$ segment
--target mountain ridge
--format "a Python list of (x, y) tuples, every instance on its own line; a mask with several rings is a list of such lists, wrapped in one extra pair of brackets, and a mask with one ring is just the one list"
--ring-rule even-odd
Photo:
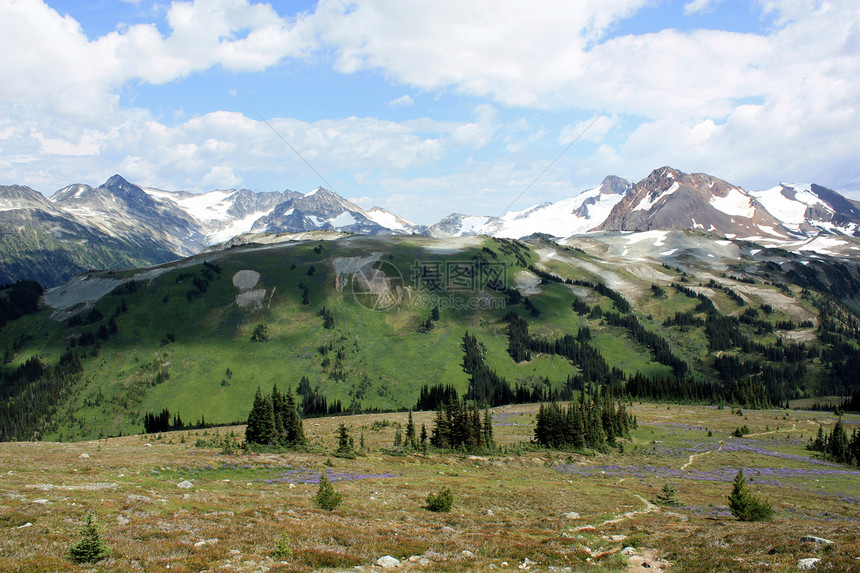
[[(28, 220), (42, 235), (53, 235), (51, 253), (66, 248), (78, 251), (63, 272), (38, 274), (51, 287), (96, 264), (79, 251), (82, 242), (106, 250), (119, 247), (131, 264), (158, 263), (216, 248), (220, 244), (241, 244), (265, 234), (297, 234), (320, 231), (369, 235), (424, 234), (438, 238), (484, 235), (517, 239), (538, 234), (560, 238), (601, 231), (700, 230), (731, 238), (771, 241), (796, 241), (822, 235), (860, 236), (860, 204), (818, 184), (783, 184), (761, 191), (750, 191), (705, 173), (688, 174), (664, 165), (637, 182), (609, 174), (598, 186), (557, 202), (543, 202), (496, 217), (454, 213), (429, 226), (416, 224), (378, 206), (367, 210), (321, 186), (305, 194), (290, 190), (258, 193), (248, 189), (219, 189), (201, 194), (137, 186), (116, 173), (98, 187), (77, 183), (64, 187), (49, 197), (22, 185), (0, 186), (0, 230), (10, 237), (21, 233), (22, 221)], [(50, 253), (37, 241), (19, 253), (18, 262), (0, 265), (0, 282), (34, 277), (24, 260), (45, 270)], [(121, 256), (111, 264), (123, 266)], [(16, 250), (6, 246), (0, 255)]]

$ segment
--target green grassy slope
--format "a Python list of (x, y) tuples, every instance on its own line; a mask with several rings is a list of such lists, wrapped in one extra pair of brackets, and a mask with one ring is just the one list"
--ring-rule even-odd
[[(73, 342), (92, 332), (98, 344), (76, 345), (71, 350), (82, 358), (83, 371), (75, 385), (57, 393), (58, 408), (42, 421), (37, 436), (48, 439), (103, 436), (141, 432), (143, 414), (168, 408), (189, 424), (201, 419), (218, 423), (245, 420), (258, 385), (267, 391), (275, 384), (295, 389), (303, 375), (332, 402), (364, 409), (411, 409), (422, 385), (449, 384), (465, 393), (469, 376), (462, 370), (462, 338), (469, 329), (485, 347), (487, 363), (511, 384), (538, 385), (546, 377), (556, 389), (579, 370), (562, 357), (536, 354), (527, 362), (515, 363), (508, 354), (505, 316), (511, 309), (528, 318), (532, 334), (554, 338), (587, 326), (606, 361), (629, 375), (639, 371), (650, 376), (670, 376), (671, 368), (655, 361), (650, 350), (635, 341), (624, 328), (606, 325), (601, 319), (579, 315), (570, 308), (574, 294), (605, 311), (613, 310), (613, 301), (587, 287), (551, 282), (537, 285), (535, 293), (522, 289), (541, 313), (533, 318), (521, 303), (512, 306), (504, 295), (476, 281), (476, 288), (464, 288), (450, 277), (436, 300), (413, 276), (416, 267), (470, 265), (476, 255), (501, 266), (505, 284), (512, 288), (533, 265), (568, 279), (614, 284), (633, 305), (635, 313), (647, 330), (659, 333), (688, 364), (696, 380), (716, 380), (708, 340), (702, 330), (663, 326), (663, 319), (695, 308), (697, 302), (668, 286), (681, 275), (654, 262), (643, 262), (650, 274), (634, 272), (582, 252), (536, 242), (525, 244), (487, 238), (445, 242), (421, 237), (352, 237), (344, 239), (237, 248), (199, 256), (168, 267), (162, 272), (93, 273), (93, 281), (109, 278), (135, 281), (92, 303), (83, 302), (62, 312), (48, 308), (10, 324), (0, 331), (0, 349), (7, 352), (3, 372), (10, 373), (35, 355), (46, 365), (56, 364)], [(700, 286), (693, 275), (687, 284), (709, 295), (722, 313), (738, 315), (747, 307), (760, 307), (777, 295), (786, 299), (767, 319), (773, 322), (814, 315), (809, 303), (800, 299), (799, 289), (782, 290), (763, 284), (746, 286), (744, 308), (721, 291)], [(392, 285), (403, 285), (401, 303), (385, 311), (370, 309), (361, 283), (347, 272), (338, 283), (336, 268), (345, 258), (375, 256)], [(255, 289), (265, 289), (260, 305), (238, 306), (233, 277), (245, 269), (261, 275)], [(811, 326), (787, 333), (757, 333), (743, 324), (742, 330), (755, 341), (774, 343), (778, 334), (816, 341)], [(441, 318), (429, 332), (420, 332), (419, 326), (439, 301)], [(96, 308), (102, 317), (91, 324), (70, 326), (70, 316), (87, 317)], [(806, 384), (813, 388), (822, 368), (810, 359)], [(251, 338), (257, 325), (266, 325), (269, 341), (255, 343)], [(325, 328), (321, 312), (324, 306), (334, 318), (333, 328)], [(99, 328), (108, 329), (112, 319), (117, 331), (98, 340)], [(667, 291), (661, 298), (650, 291), (656, 281)], [(9, 399), (25, 404), (21, 394)]]

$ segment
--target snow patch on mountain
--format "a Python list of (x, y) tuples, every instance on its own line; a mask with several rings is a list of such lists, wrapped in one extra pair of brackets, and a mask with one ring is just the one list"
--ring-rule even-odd
[(732, 188), (725, 197), (720, 197), (716, 195), (712, 196), (710, 203), (714, 208), (728, 215), (748, 218), (752, 218), (755, 214), (755, 207), (751, 197), (738, 188)]
[[(648, 211), (657, 203), (662, 199), (676, 192), (680, 187), (679, 183), (676, 181), (664, 192), (659, 194), (655, 194), (651, 196), (647, 196), (636, 205), (632, 210), (637, 211), (643, 210)], [(674, 175), (670, 178), (674, 179)], [(670, 172), (669, 175), (673, 175)]]
[[(806, 187), (782, 184), (763, 191), (751, 191), (750, 194), (758, 200), (767, 211), (783, 222), (786, 227), (795, 230), (799, 230), (801, 225), (806, 221), (805, 215), (808, 207), (819, 202), (817, 197)], [(793, 199), (786, 196), (786, 188), (793, 188), (795, 191)]]

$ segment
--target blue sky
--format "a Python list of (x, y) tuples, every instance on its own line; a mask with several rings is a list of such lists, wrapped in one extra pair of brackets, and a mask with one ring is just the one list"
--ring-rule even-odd
[[(818, 183), (860, 199), (860, 81), (860, 11), (854, 2), (597, 0), (524, 2), (388, 0), (257, 3), (247, 0), (196, 0), (192, 2), (8, 0), (0, 6), (0, 184), (25, 184), (48, 195), (69, 183), (100, 184), (115, 172), (142, 186), (198, 192), (240, 186), (259, 191), (291, 189), (306, 192), (322, 184), (368, 208), (377, 204), (420, 223), (431, 223), (453, 211), (493, 215), (567, 197), (595, 186), (609, 173), (635, 180), (666, 164), (687, 172), (707, 172), (749, 189), (765, 189), (781, 182)], [(324, 182), (281, 140), (282, 136), (322, 175)], [(551, 168), (534, 180), (574, 139), (578, 138)]]

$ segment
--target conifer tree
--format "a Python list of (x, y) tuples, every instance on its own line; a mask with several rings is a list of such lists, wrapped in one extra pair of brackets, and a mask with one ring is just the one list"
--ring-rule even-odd
[(271, 399), (273, 412), (274, 432), (276, 443), (283, 446), (287, 444), (286, 425), (284, 417), (286, 406), (286, 402), (284, 396), (280, 392), (276, 384), (272, 390)]
[(748, 491), (745, 478), (741, 469), (738, 473), (733, 483), (733, 488), (731, 493), (728, 498), (730, 512), (742, 521), (767, 521), (773, 518), (773, 509), (768, 503), (760, 501)]
[(411, 409), (408, 415), (408, 419), (405, 431), (406, 446), (413, 449), (417, 448), (416, 432)]
[(94, 520), (93, 513), (88, 511), (85, 522), (80, 531), (81, 539), (69, 548), (69, 553), (72, 559), (78, 563), (94, 563), (106, 558), (110, 555), (110, 551), (104, 544), (101, 538), (98, 527)]
[(341, 457), (354, 458), (355, 456), (353, 442), (350, 436), (349, 431), (345, 423), (341, 422), (338, 427), (337, 432), (337, 440), (338, 446), (334, 454)]
[(485, 408), (484, 413), (484, 417), (482, 427), (482, 437), (483, 445), (488, 448), (492, 448), (494, 445), (492, 418), (492, 414), (488, 408)]
[(265, 443), (264, 426), (263, 418), (265, 417), (266, 410), (263, 396), (260, 387), (258, 387), (255, 396), (253, 404), (247, 420), (246, 433), (246, 442), (249, 444), (258, 444)]
[(286, 395), (284, 403), (284, 412), (282, 416), (284, 421), (287, 446), (300, 447), (307, 445), (307, 440), (303, 430), (303, 424), (298, 412), (296, 400), (294, 395), (290, 389)]

